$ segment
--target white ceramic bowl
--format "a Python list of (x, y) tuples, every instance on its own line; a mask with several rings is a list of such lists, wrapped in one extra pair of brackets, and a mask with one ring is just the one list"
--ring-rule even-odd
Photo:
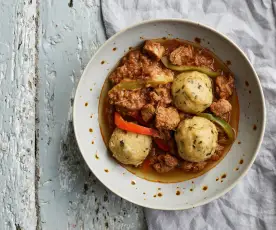
[[(80, 80), (75, 96), (73, 117), (76, 138), (81, 152), (89, 167), (101, 182), (112, 191), (123, 198), (142, 206), (156, 209), (173, 210), (186, 209), (205, 204), (221, 196), (230, 190), (246, 173), (253, 163), (263, 138), (265, 123), (265, 111), (264, 98), (258, 77), (254, 69), (245, 55), (235, 44), (223, 35), (211, 28), (187, 20), (166, 19), (160, 20), (147, 21), (133, 26), (122, 31), (113, 36), (101, 47), (88, 64)], [(193, 41), (195, 37), (201, 38), (201, 45), (210, 49), (223, 61), (231, 60), (230, 70), (234, 73), (240, 105), (240, 116), (239, 129), (236, 141), (227, 155), (217, 166), (202, 176), (189, 181), (167, 184), (147, 181), (136, 176), (115, 162), (108, 152), (102, 138), (98, 118), (98, 107), (101, 90), (104, 82), (110, 71), (129, 48), (141, 44), (141, 39), (169, 37)], [(227, 178), (220, 179), (223, 174), (227, 174)], [(162, 191), (162, 196), (153, 196)], [(208, 190), (202, 190), (203, 186), (208, 186)], [(136, 181), (135, 185), (131, 185), (131, 181)], [(176, 195), (176, 191), (180, 191), (180, 195)], [(117, 51), (112, 51), (115, 46)], [(239, 163), (242, 158), (243, 164)]]

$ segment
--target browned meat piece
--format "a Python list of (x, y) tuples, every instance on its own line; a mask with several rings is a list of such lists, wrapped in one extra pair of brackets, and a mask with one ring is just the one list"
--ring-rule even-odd
[(213, 102), (210, 107), (210, 109), (215, 115), (220, 117), (224, 119), (226, 117), (224, 116), (227, 112), (228, 113), (232, 110), (232, 106), (228, 100), (223, 99), (219, 99), (217, 102)]
[(108, 93), (109, 101), (110, 104), (113, 104), (120, 107), (125, 108), (129, 110), (140, 110), (147, 102), (147, 94), (145, 89), (139, 89), (137, 90), (113, 90)]
[(134, 51), (129, 52), (127, 56), (124, 57), (120, 66), (115, 69), (112, 73), (109, 78), (113, 84), (117, 84), (123, 79), (142, 79), (146, 77), (143, 73), (143, 68), (145, 68), (150, 65), (152, 65), (152, 61), (138, 50), (134, 50)]
[(144, 78), (157, 80), (164, 79), (168, 79), (173, 80), (174, 73), (170, 70), (168, 69), (164, 69), (157, 63), (150, 65), (143, 68), (143, 72), (144, 76), (147, 76)]
[(163, 56), (169, 56), (171, 53), (172, 52), (180, 46), (184, 44), (180, 43), (182, 42), (176, 39), (171, 39), (173, 40), (166, 40), (165, 44), (166, 42), (165, 52)]
[(215, 151), (214, 155), (212, 155), (210, 159), (214, 161), (215, 161), (219, 160), (222, 155), (224, 150), (224, 146), (220, 145), (217, 145), (217, 147)]
[[(126, 108), (119, 106), (115, 106), (116, 111), (120, 113), (121, 115), (126, 116), (132, 117), (132, 118), (139, 114), (139, 111), (137, 110), (129, 110)], [(113, 114), (113, 118), (114, 120), (114, 116)]]
[(177, 165), (178, 167), (178, 159), (173, 156), (169, 154), (162, 154), (155, 156), (152, 160), (152, 167), (159, 173), (165, 173), (170, 171), (176, 167)]
[(159, 43), (148, 40), (148, 41), (145, 42), (144, 49), (149, 55), (155, 58), (157, 59), (155, 60), (160, 60), (160, 59), (163, 55), (165, 51), (165, 48)]
[(170, 60), (172, 64), (179, 65), (190, 65), (194, 64), (194, 51), (193, 46), (189, 45), (185, 46), (181, 46), (174, 50), (170, 55)]
[(172, 102), (172, 98), (170, 90), (170, 84), (164, 85), (158, 87), (160, 88), (155, 88), (154, 91), (150, 92), (150, 97), (151, 103), (155, 105), (158, 104), (164, 106), (165, 106), (171, 103)]
[(155, 91), (161, 98), (160, 103), (161, 101), (161, 105), (166, 105), (171, 103), (172, 102), (172, 98), (171, 94), (170, 89), (164, 88), (156, 88)]
[(150, 58), (143, 54), (138, 50), (136, 50), (129, 52), (122, 60), (121, 65), (114, 70), (109, 77), (109, 78), (113, 84), (118, 84), (121, 80), (126, 79), (136, 80), (139, 79), (143, 80), (146, 79), (172, 79), (173, 77), (173, 72), (170, 70), (163, 68), (161, 64), (157, 61), (154, 61), (150, 59)]
[(203, 52), (203, 54), (201, 51), (195, 55), (195, 65), (198, 66), (203, 66), (208, 67), (212, 69), (214, 69), (214, 58), (207, 54)]
[[(127, 54), (129, 55), (124, 56), (122, 59), (122, 64), (137, 64), (139, 61), (141, 57), (141, 52), (138, 50), (135, 50), (131, 51)], [(150, 63), (150, 60), (149, 61)]]
[(193, 162), (183, 161), (180, 165), (181, 169), (187, 172), (198, 172), (204, 169), (207, 164), (207, 162), (206, 161), (200, 162), (196, 162), (198, 163)]
[(166, 108), (161, 106), (158, 106), (156, 112), (156, 123), (155, 123), (157, 128), (160, 129), (174, 130), (178, 125), (180, 121), (180, 118), (177, 109), (173, 108), (175, 107), (170, 107)]
[(158, 101), (159, 103), (161, 99), (161, 95), (160, 97), (155, 91), (153, 91), (149, 93), (150, 99), (152, 104), (154, 104), (154, 105), (158, 103)]
[(170, 130), (162, 129), (157, 130), (159, 131), (159, 136), (160, 134), (159, 138), (164, 140), (168, 141), (172, 139), (171, 131)]
[(155, 114), (155, 109), (153, 105), (151, 104), (146, 104), (141, 110), (141, 115), (143, 120), (146, 122), (150, 121), (154, 116)]
[(216, 79), (216, 92), (219, 97), (223, 99), (227, 99), (232, 95), (234, 87), (234, 79), (230, 74), (228, 78), (224, 76), (218, 76)]

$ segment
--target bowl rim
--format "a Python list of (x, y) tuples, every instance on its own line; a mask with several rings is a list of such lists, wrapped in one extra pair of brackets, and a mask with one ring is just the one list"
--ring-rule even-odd
[[(252, 166), (256, 158), (261, 146), (263, 139), (265, 130), (266, 122), (266, 114), (265, 99), (263, 91), (261, 85), (260, 80), (253, 66), (248, 58), (244, 52), (229, 38), (215, 29), (207, 25), (202, 24), (194, 21), (185, 19), (169, 18), (164, 18), (162, 19), (152, 19), (143, 21), (132, 25), (127, 27), (116, 33), (104, 42), (93, 55), (89, 62), (87, 64), (81, 76), (77, 86), (74, 99), (73, 110), (73, 122), (74, 132), (78, 145), (80, 151), (86, 163), (86, 161), (80, 145), (79, 146), (79, 141), (80, 137), (75, 132), (76, 128), (75, 124), (76, 114), (76, 97), (80, 88), (79, 87), (80, 83), (82, 80), (88, 69), (88, 67), (94, 60), (96, 56), (106, 45), (110, 43), (118, 36), (122, 34), (126, 31), (142, 25), (147, 24), (163, 22), (170, 22), (183, 23), (188, 24), (206, 29), (214, 33), (222, 38), (232, 45), (245, 59), (251, 68), (254, 76), (257, 81), (257, 83), (261, 96), (262, 108), (262, 112), (263, 120), (261, 124), (262, 125), (260, 137), (257, 144), (257, 147), (250, 162), (248, 164), (243, 173), (241, 173), (237, 179), (231, 184), (224, 189), (213, 196), (188, 207), (184, 207), (170, 208), (162, 207), (162, 210), (183, 210), (193, 208), (204, 205), (217, 199), (224, 195), (235, 187), (240, 180), (247, 174), (249, 170)], [(143, 207), (157, 210), (161, 210), (157, 207), (147, 205), (143, 205), (131, 198), (123, 196), (119, 193), (114, 191), (113, 188), (106, 184), (94, 173), (93, 169), (89, 167), (89, 164), (87, 164), (89, 168), (101, 183), (107, 188), (115, 194), (121, 197), (126, 200)]]

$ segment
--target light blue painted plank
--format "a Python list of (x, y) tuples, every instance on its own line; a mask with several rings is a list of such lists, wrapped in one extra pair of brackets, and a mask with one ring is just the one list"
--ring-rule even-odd
[(35, 79), (35, 30), (36, 2), (25, 0), (20, 1), (14, 0), (5, 1), (0, 0), (0, 93), (0, 199), (0, 229), (3, 230), (25, 229), (32, 230), (36, 228), (37, 223), (35, 202), (35, 134), (35, 87), (34, 83)]
[(80, 154), (74, 136), (72, 124), (72, 105), (75, 88), (84, 68), (93, 54), (105, 40), (104, 29), (102, 25), (99, 0), (85, 0), (73, 1), (73, 7), (68, 6), (69, 1), (58, 1), (46, 0), (40, 2), (39, 57), (39, 83), (38, 87), (39, 97), (38, 107), (39, 117), (38, 131), (39, 135), (38, 141), (40, 176), (39, 187), (39, 199), (41, 215), (41, 229), (61, 230), (66, 229), (96, 229), (146, 229), (142, 208), (125, 201), (108, 191), (94, 176), (87, 167)]

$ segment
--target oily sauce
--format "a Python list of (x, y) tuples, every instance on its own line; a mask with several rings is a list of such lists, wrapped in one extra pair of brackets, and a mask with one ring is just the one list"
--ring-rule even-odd
[[(201, 171), (196, 173), (190, 172), (186, 172), (182, 170), (177, 168), (169, 172), (160, 174), (155, 171), (149, 164), (149, 160), (147, 158), (140, 167), (129, 166), (121, 164), (124, 167), (129, 171), (139, 177), (151, 181), (165, 183), (172, 183), (184, 181), (192, 179), (202, 175), (207, 172), (218, 164), (225, 156), (229, 151), (232, 145), (232, 144), (227, 145), (229, 146), (225, 146), (224, 151), (222, 155), (219, 160), (215, 161), (210, 160), (205, 168)], [(107, 77), (103, 86), (100, 97), (99, 106), (99, 122), (103, 139), (108, 149), (108, 143), (115, 126), (113, 120), (112, 113), (109, 112), (113, 110), (113, 106), (109, 104), (107, 94), (111, 87), (111, 85)], [(229, 124), (232, 126), (236, 133), (238, 132), (239, 118), (239, 105), (237, 93), (235, 90), (229, 100), (232, 105), (232, 110), (230, 119)], [(169, 50), (173, 49), (180, 44), (190, 44), (196, 47), (201, 48), (198, 44), (189, 41), (177, 40), (171, 40), (155, 39), (159, 42)], [(206, 49), (203, 49), (206, 55), (210, 55), (215, 59), (214, 66), (215, 70), (219, 70), (225, 73), (231, 73), (228, 67), (221, 61), (210, 51)]]

